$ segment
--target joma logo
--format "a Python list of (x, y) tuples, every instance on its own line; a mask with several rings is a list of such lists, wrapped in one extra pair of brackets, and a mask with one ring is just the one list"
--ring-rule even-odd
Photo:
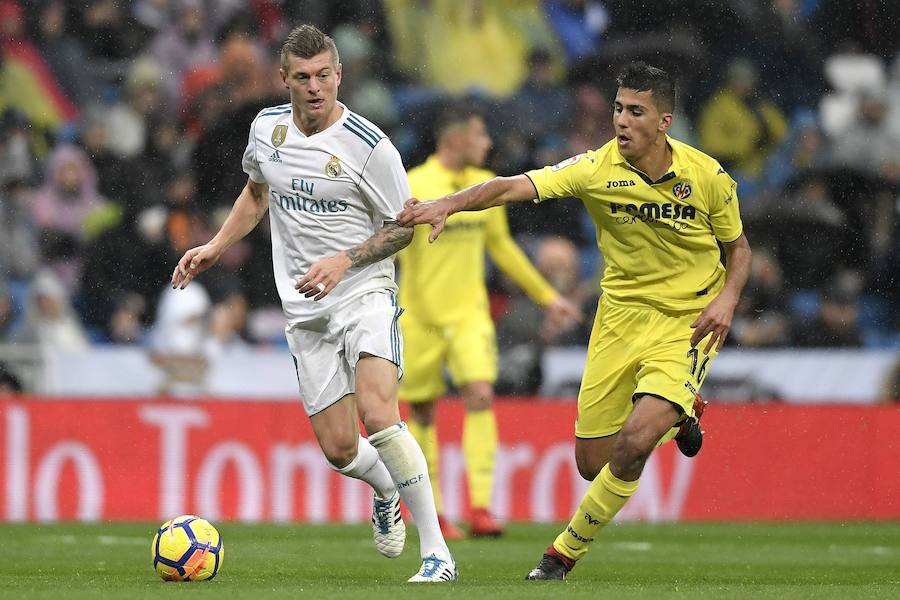
[(633, 180), (611, 180), (607, 182), (607, 189), (611, 188), (626, 187), (635, 186), (636, 182)]

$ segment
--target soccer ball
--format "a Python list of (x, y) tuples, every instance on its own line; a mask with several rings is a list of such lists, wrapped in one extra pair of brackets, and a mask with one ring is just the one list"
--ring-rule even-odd
[(219, 533), (208, 521), (193, 515), (182, 515), (162, 524), (155, 534), (151, 548), (154, 569), (164, 581), (200, 581), (214, 578), (220, 567), (224, 556), (224, 547)]

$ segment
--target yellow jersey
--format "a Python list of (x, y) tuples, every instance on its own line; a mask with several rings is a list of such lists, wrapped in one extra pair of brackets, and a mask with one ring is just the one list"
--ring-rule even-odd
[(717, 242), (731, 242), (741, 236), (742, 228), (735, 182), (713, 158), (686, 144), (667, 137), (672, 153), (671, 171), (655, 182), (627, 162), (619, 151), (615, 139), (598, 149), (574, 156), (558, 164), (527, 172), (538, 193), (538, 202), (549, 198), (576, 197), (582, 200), (595, 225), (598, 245), (606, 262), (601, 284), (602, 293), (613, 303), (650, 306), (667, 311), (700, 310), (720, 291), (726, 277)]
[[(398, 254), (400, 269), (399, 287), (401, 306), (422, 323), (437, 326), (447, 326), (470, 318), (477, 310), (489, 315), (488, 295), (485, 283), (485, 249), (500, 269), (518, 284), (532, 300), (542, 305), (549, 304), (558, 294), (537, 271), (510, 235), (505, 208), (501, 206), (477, 212), (463, 212), (451, 215), (440, 237), (432, 245), (428, 241), (430, 227), (416, 227), (412, 242)], [(487, 170), (469, 167), (457, 172), (444, 167), (433, 154), (426, 162), (407, 172), (412, 195), (423, 201), (435, 199), (492, 178), (494, 174)]]

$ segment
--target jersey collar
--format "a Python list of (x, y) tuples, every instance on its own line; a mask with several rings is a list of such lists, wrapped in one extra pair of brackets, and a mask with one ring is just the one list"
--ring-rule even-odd
[(331, 125), (325, 129), (309, 136), (303, 133), (296, 124), (293, 119), (293, 113), (291, 114), (290, 123), (292, 130), (304, 139), (308, 139), (326, 134), (335, 130), (335, 128), (340, 127), (347, 118), (349, 113), (348, 107), (339, 101), (335, 103), (342, 108), (342, 112), (338, 119)]
[(653, 181), (647, 174), (631, 165), (621, 154), (614, 139), (612, 151), (613, 151), (612, 163), (621, 165), (635, 173), (646, 183), (651, 186), (666, 182), (678, 177), (685, 168), (678, 142), (667, 135), (666, 142), (669, 146), (672, 152), (672, 164), (669, 171), (656, 181)]

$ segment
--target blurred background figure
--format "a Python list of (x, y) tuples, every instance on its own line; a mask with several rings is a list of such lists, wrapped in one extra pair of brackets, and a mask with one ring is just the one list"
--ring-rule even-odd
[[(750, 3), (661, 0), (648, 12), (640, 4), (602, 0), (431, 0), (251, 2), (188, 0), (90, 0), (86, 2), (0, 0), (0, 276), (5, 277), (11, 309), (5, 336), (21, 335), (36, 273), (49, 267), (62, 282), (75, 316), (91, 344), (147, 345), (171, 259), (216, 230), (244, 174), (221, 166), (239, 162), (247, 137), (233, 123), (250, 122), (262, 107), (283, 104), (288, 96), (277, 74), (278, 42), (294, 23), (309, 20), (331, 32), (338, 42), (344, 71), (343, 100), (364, 107), (398, 146), (407, 168), (423, 162), (434, 147), (432, 126), (442, 107), (459, 100), (479, 107), (494, 145), (487, 167), (502, 175), (555, 163), (612, 139), (613, 66), (638, 58), (677, 73), (681, 109), (669, 134), (723, 160), (738, 182), (746, 230), (759, 256), (744, 303), (738, 310), (734, 339), (744, 346), (832, 345), (806, 329), (819, 326), (820, 309), (835, 296), (832, 283), (848, 270), (864, 280), (855, 300), (858, 319), (844, 319), (848, 332), (829, 330), (838, 341), (875, 349), (900, 348), (900, 241), (900, 13), (896, 3), (780, 0)], [(265, 218), (261, 227), (232, 249), (208, 278), (211, 324), (221, 349), (283, 344), (281, 311), (270, 272), (270, 240)], [(560, 202), (543, 208), (541, 220), (530, 218), (533, 206), (512, 206), (508, 212), (510, 233), (536, 258), (549, 237), (575, 246), (580, 286), (593, 292), (603, 267), (593, 226), (578, 203)], [(551, 348), (547, 330), (512, 318), (533, 308), (493, 271), (487, 271), (490, 297), (503, 348)], [(507, 384), (533, 390), (539, 377), (530, 372)], [(845, 309), (850, 295), (836, 294)]]
[(209, 315), (211, 304), (209, 296), (202, 285), (192, 285), (182, 291), (166, 287), (162, 294), (150, 336), (148, 350), (152, 362), (164, 372), (158, 393), (164, 395), (195, 395), (204, 394), (208, 369)]
[(69, 295), (62, 281), (51, 271), (44, 269), (37, 274), (31, 286), (31, 294), (26, 308), (24, 329), (19, 339), (23, 342), (39, 344), (42, 348), (65, 352), (83, 352), (89, 349), (89, 340), (71, 305)]
[(787, 132), (787, 123), (784, 114), (760, 87), (759, 76), (756, 66), (748, 59), (736, 59), (729, 64), (724, 84), (701, 109), (698, 123), (700, 144), (708, 152), (719, 159), (732, 176), (748, 181), (755, 181), (761, 174), (766, 156), (776, 148)]

